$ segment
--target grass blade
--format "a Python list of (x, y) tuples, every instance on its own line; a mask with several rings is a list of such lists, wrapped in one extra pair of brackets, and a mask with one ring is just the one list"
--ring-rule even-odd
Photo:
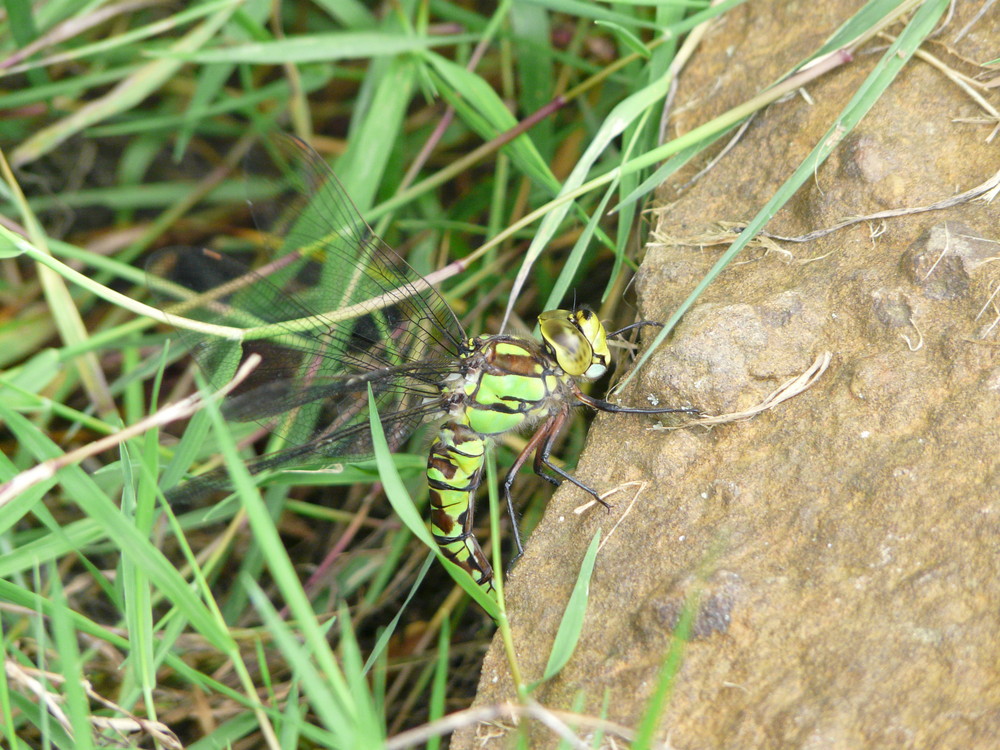
[(585, 555), (571, 595), (557, 631), (541, 682), (545, 682), (559, 673), (568, 662), (576, 648), (583, 629), (583, 625), (589, 599), (589, 586), (598, 553), (601, 533), (599, 529), (595, 534)]

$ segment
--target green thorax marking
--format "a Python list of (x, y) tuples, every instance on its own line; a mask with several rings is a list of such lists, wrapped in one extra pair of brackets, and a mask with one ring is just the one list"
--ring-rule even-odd
[(490, 336), (471, 340), (471, 350), (462, 357), (463, 377), (448, 385), (445, 398), (451, 401), (450, 417), (468, 425), (474, 432), (483, 435), (499, 435), (550, 415), (566, 397), (572, 380), (534, 341), (507, 336)]

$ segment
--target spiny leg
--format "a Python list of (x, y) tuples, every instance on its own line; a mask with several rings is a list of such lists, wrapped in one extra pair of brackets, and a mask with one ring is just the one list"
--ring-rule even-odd
[[(597, 491), (577, 479), (571, 474), (552, 463), (549, 459), (557, 436), (569, 414), (569, 409), (565, 408), (547, 421), (528, 445), (537, 449), (534, 465), (535, 473), (558, 486), (564, 480), (569, 481), (588, 494), (607, 509), (611, 510), (611, 505), (600, 496)], [(662, 414), (667, 413), (682, 413), (700, 416), (701, 411), (690, 407), (645, 409), (639, 408), (622, 407), (606, 401), (585, 395), (577, 389), (575, 395), (580, 402), (597, 410), (613, 413)], [(559, 478), (548, 476), (542, 469), (542, 464), (554, 472)], [(643, 322), (633, 325), (658, 325), (653, 323)], [(543, 436), (543, 441), (537, 440)]]
[(619, 336), (624, 333), (631, 330), (647, 326), (658, 327), (663, 327), (663, 323), (643, 320), (644, 321), (639, 321), (612, 332), (606, 334), (608, 338)]
[(597, 410), (612, 413), (651, 414), (681, 413), (697, 416), (704, 414), (701, 410), (691, 407), (659, 408), (643, 408), (623, 407), (604, 400), (591, 397), (577, 390), (575, 397), (584, 404)]
[[(600, 496), (595, 490), (579, 481), (571, 474), (552, 463), (549, 459), (556, 439), (569, 413), (569, 409), (565, 409), (549, 421), (555, 423), (546, 436), (546, 439), (537, 446), (534, 467), (535, 472), (558, 486), (563, 480), (567, 480), (596, 499), (601, 505), (610, 510), (611, 506), (605, 501)], [(559, 479), (546, 475), (542, 469), (542, 464), (558, 475)]]
[[(547, 419), (533, 435), (517, 457), (505, 476), (503, 484), (504, 497), (510, 519), (512, 524), (516, 553), (510, 564), (512, 564), (524, 554), (518, 526), (518, 522), (513, 505), (511, 489), (517, 474), (531, 453), (536, 451), (542, 443), (548, 439), (554, 429), (557, 434), (566, 418), (562, 410), (560, 413)], [(558, 486), (561, 481), (542, 473), (538, 473), (542, 478)]]
[[(595, 490), (584, 484), (567, 472), (552, 463), (549, 459), (556, 440), (569, 415), (569, 406), (548, 418), (533, 435), (516, 459), (504, 479), (503, 487), (508, 513), (512, 520), (513, 534), (517, 553), (511, 561), (511, 565), (524, 554), (519, 532), (517, 520), (513, 505), (511, 489), (516, 476), (530, 454), (534, 452), (535, 456), (533, 466), (535, 474), (558, 487), (566, 479), (592, 496), (609, 510), (610, 505), (603, 500)], [(542, 469), (543, 464), (559, 476), (552, 477)]]

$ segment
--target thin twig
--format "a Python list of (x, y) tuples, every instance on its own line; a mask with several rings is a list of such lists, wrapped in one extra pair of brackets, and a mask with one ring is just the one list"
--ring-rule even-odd
[(1000, 188), (1000, 170), (986, 181), (969, 190), (955, 196), (924, 206), (893, 209), (844, 220), (830, 227), (814, 231), (800, 236), (790, 237), (761, 232), (766, 236), (780, 241), (802, 243), (814, 240), (854, 224), (949, 208), (983, 196), (996, 195), (996, 191)]
[(703, 416), (681, 425), (671, 426), (657, 426), (650, 429), (658, 430), (671, 430), (694, 425), (713, 425), (748, 419), (762, 412), (770, 409), (812, 387), (827, 369), (832, 359), (832, 352), (825, 352), (818, 356), (811, 366), (801, 374), (785, 382), (773, 391), (758, 404), (743, 411), (728, 414)]

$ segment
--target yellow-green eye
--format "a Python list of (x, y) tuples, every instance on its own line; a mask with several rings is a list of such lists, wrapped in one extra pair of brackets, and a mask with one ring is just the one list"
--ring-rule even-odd
[(589, 379), (595, 379), (604, 374), (610, 361), (610, 352), (607, 342), (606, 330), (596, 314), (588, 308), (581, 308), (572, 312), (577, 326), (589, 343), (592, 349), (591, 364), (582, 375)]
[(543, 340), (561, 368), (570, 375), (592, 379), (599, 377), (606, 371), (610, 358), (604, 326), (593, 312), (586, 308), (580, 308), (572, 311), (560, 310), (548, 311), (539, 316), (540, 329)]

